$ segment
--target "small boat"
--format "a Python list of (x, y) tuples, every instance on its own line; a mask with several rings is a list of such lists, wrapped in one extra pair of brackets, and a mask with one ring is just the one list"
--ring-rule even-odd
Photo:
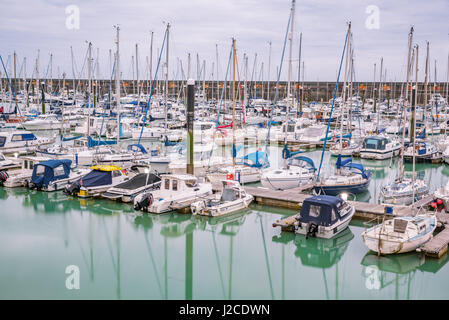
[(5, 171), (13, 169), (17, 169), (21, 167), (20, 161), (15, 160), (11, 159), (7, 159), (1, 152), (0, 155), (0, 171)]
[(101, 197), (106, 198), (112, 200), (119, 200), (122, 202), (132, 202), (137, 195), (144, 192), (151, 191), (155, 190), (160, 188), (161, 182), (161, 178), (155, 174), (147, 172), (149, 173), (139, 173), (129, 180), (108, 189), (105, 193), (101, 194)]
[(380, 160), (392, 158), (393, 157), (399, 155), (400, 150), (401, 146), (400, 142), (396, 140), (392, 140), (391, 138), (383, 136), (369, 136), (364, 139), (360, 151), (360, 157), (366, 159)]
[[(422, 162), (441, 163), (443, 160), (443, 156), (436, 145), (423, 141), (415, 141), (415, 145), (412, 144), (407, 147), (404, 152), (404, 162), (412, 162), (414, 157), (416, 162)], [(412, 150), (415, 147), (415, 151)]]
[(78, 180), (83, 176), (88, 173), (88, 169), (71, 169), (72, 160), (65, 159), (63, 160), (47, 160), (34, 165), (32, 176), (28, 184), (28, 188), (46, 191), (55, 191), (64, 189), (66, 185), (74, 181)]
[(246, 192), (241, 186), (239, 182), (230, 180), (224, 180), (222, 183), (222, 191), (206, 199), (195, 202), (191, 204), (191, 211), (193, 215), (201, 215), (215, 217), (234, 213), (237, 211), (248, 208), (249, 204), (253, 201), (254, 197)]
[(318, 194), (334, 195), (335, 196), (341, 193), (359, 194), (367, 191), (369, 185), (373, 174), (369, 171), (365, 171), (363, 165), (352, 162), (352, 158), (341, 160), (341, 156), (338, 157), (336, 165), (337, 171), (336, 173), (325, 178), (315, 184), (314, 191)]
[(104, 192), (110, 188), (130, 179), (133, 175), (126, 170), (114, 165), (96, 165), (91, 167), (91, 171), (79, 180), (71, 184), (67, 184), (64, 191), (70, 195), (75, 195), (81, 198), (85, 198), (99, 196)]
[(274, 190), (286, 190), (305, 185), (314, 181), (316, 168), (315, 167), (312, 159), (302, 156), (296, 156), (298, 157), (293, 157), (287, 160), (287, 167), (282, 169), (267, 169), (262, 172), (261, 181), (262, 186)]
[(340, 155), (345, 157), (349, 157), (359, 153), (361, 148), (360, 144), (353, 140), (343, 138), (340, 144), (340, 139), (337, 139), (334, 145), (332, 145), (329, 149), (331, 156), (336, 156)]
[[(415, 179), (414, 184), (412, 179), (408, 178), (401, 178), (403, 179), (398, 179), (394, 182), (388, 185), (382, 187), (380, 193), (381, 201), (384, 203), (399, 205), (409, 205), (416, 201), (421, 199), (426, 196), (429, 192), (429, 188), (423, 180), (419, 179)], [(415, 198), (413, 198), (413, 190), (414, 194)]]
[(55, 139), (51, 138), (39, 138), (35, 136), (32, 132), (26, 131), (10, 131), (6, 132), (0, 132), (0, 152), (3, 152), (5, 154), (11, 154), (16, 153), (21, 154), (25, 154), (34, 152), (37, 148), (44, 145), (48, 145), (54, 143)]
[(7, 170), (8, 178), (3, 182), (3, 186), (9, 188), (22, 187), (27, 186), (29, 182), (32, 177), (34, 165), (40, 162), (48, 160), (50, 158), (31, 156), (20, 157), (21, 167), (17, 169)]
[(395, 217), (395, 218), (387, 220), (382, 223), (368, 229), (362, 233), (362, 240), (369, 249), (380, 254), (392, 254), (403, 253), (413, 251), (427, 242), (433, 237), (433, 233), (437, 225), (437, 223), (435, 215), (417, 215), (415, 216)]
[[(61, 129), (61, 124), (62, 124), (61, 120), (59, 120), (56, 114), (44, 114), (40, 115), (34, 119), (29, 121), (23, 122), (22, 125), (26, 130), (57, 130)], [(65, 128), (68, 125), (64, 125)]]
[(191, 203), (195, 202), (211, 194), (212, 194), (212, 185), (209, 183), (200, 183), (196, 177), (190, 174), (178, 175), (170, 174), (168, 175), (161, 175), (162, 182), (160, 189), (149, 192), (142, 193), (135, 197), (134, 202), (134, 209), (150, 213), (163, 213), (185, 208), (189, 207)]
[(296, 234), (306, 235), (306, 237), (331, 238), (347, 228), (355, 212), (355, 209), (353, 205), (339, 197), (324, 195), (319, 195), (304, 200), (300, 211), (296, 217), (296, 221), (294, 225), (294, 230)]

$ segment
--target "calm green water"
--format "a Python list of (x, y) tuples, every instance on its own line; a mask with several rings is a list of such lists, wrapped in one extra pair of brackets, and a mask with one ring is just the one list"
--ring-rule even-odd
[[(360, 233), (364, 230), (362, 222), (353, 221), (349, 229), (333, 240), (307, 239), (272, 228), (273, 221), (296, 213), (288, 210), (252, 205), (249, 210), (224, 218), (199, 218), (173, 213), (161, 215), (144, 215), (134, 212), (132, 206), (104, 200), (83, 200), (67, 197), (61, 192), (49, 193), (19, 189), (0, 189), (0, 299), (269, 299), (449, 299), (449, 268), (447, 256), (439, 260), (426, 259), (413, 253), (379, 258), (369, 253), (361, 240)], [(375, 174), (368, 192), (357, 197), (360, 201), (377, 202), (379, 188), (394, 179), (398, 169), (397, 159), (384, 161), (370, 161), (355, 159)], [(431, 191), (445, 184), (449, 177), (449, 168), (445, 165), (419, 165), (415, 166), (417, 175), (428, 183)], [(66, 268), (72, 265), (79, 267), (80, 288), (71, 290), (66, 288)], [(336, 160), (326, 152), (323, 159), (322, 176), (333, 172)], [(280, 147), (270, 146), (270, 161), (274, 167), (282, 165)], [(319, 167), (321, 151), (306, 152)], [(250, 146), (244, 153), (254, 151), (261, 146)], [(222, 150), (217, 155), (230, 155), (230, 150)], [(412, 171), (411, 165), (406, 164), (406, 171)]]
[[(449, 268), (446, 257), (441, 260), (425, 260), (414, 254), (378, 258), (369, 254), (360, 237), (363, 227), (361, 222), (354, 221), (350, 227), (335, 240), (309, 239), (291, 234), (282, 234), (270, 225), (274, 221), (294, 212), (286, 210), (269, 208), (253, 205), (250, 210), (226, 218), (204, 219), (178, 214), (152, 215), (138, 215), (127, 205), (100, 200), (85, 201), (67, 197), (61, 193), (46, 193), (21, 189), (0, 189), (0, 243), (0, 298), (51, 299), (212, 299), (449, 299)], [(66, 268), (70, 265), (77, 265), (80, 271), (80, 290), (66, 289)]]

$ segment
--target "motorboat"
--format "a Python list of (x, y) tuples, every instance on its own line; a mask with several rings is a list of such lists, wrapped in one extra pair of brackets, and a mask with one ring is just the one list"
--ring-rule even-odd
[(436, 199), (440, 199), (442, 200), (445, 207), (448, 208), (449, 208), (449, 180), (445, 185), (441, 187), (434, 191), (434, 194), (433, 194)]
[(134, 202), (134, 209), (150, 213), (163, 213), (190, 207), (190, 204), (206, 197), (212, 193), (212, 184), (204, 182), (199, 182), (197, 178), (193, 175), (187, 174), (181, 175), (170, 174), (161, 176), (162, 181), (160, 189), (149, 192), (142, 193), (135, 197)]
[(400, 142), (398, 140), (394, 140), (388, 137), (382, 136), (368, 136), (363, 140), (362, 145), (360, 151), (360, 157), (366, 159), (380, 160), (392, 158), (393, 157), (399, 155), (401, 146)]
[(48, 145), (54, 143), (55, 138), (37, 137), (32, 132), (28, 131), (6, 131), (4, 132), (0, 132), (0, 152), (7, 154), (11, 154), (15, 153), (20, 154), (25, 154), (34, 152), (37, 148), (44, 145)]
[(339, 197), (324, 195), (317, 195), (304, 200), (300, 212), (296, 216), (296, 221), (294, 224), (294, 230), (296, 234), (304, 235), (307, 237), (314, 237), (330, 239), (347, 228), (355, 212), (355, 209), (353, 205)]
[(432, 214), (418, 214), (420, 215), (412, 216), (396, 217), (387, 220), (364, 231), (361, 236), (364, 243), (370, 250), (382, 255), (403, 253), (413, 251), (427, 242), (433, 237), (433, 233), (437, 225), (436, 215)]
[(91, 171), (77, 181), (76, 181), (71, 184), (67, 184), (64, 191), (68, 194), (77, 196), (81, 198), (95, 197), (99, 196), (110, 188), (115, 186), (132, 178), (134, 174), (125, 169), (114, 165), (97, 165), (90, 167)]
[(342, 193), (358, 194), (367, 191), (369, 185), (372, 177), (371, 171), (366, 171), (362, 165), (357, 163), (353, 163), (351, 157), (342, 161), (340, 156), (338, 157), (336, 165), (337, 170), (335, 174), (325, 177), (315, 184), (314, 191), (318, 194), (333, 195), (335, 196)]
[[(61, 120), (59, 120), (56, 114), (42, 114), (32, 120), (23, 122), (22, 125), (26, 130), (57, 130), (61, 129), (62, 124), (63, 124)], [(67, 127), (67, 125), (64, 126)]]
[(101, 194), (101, 197), (109, 199), (128, 203), (133, 201), (136, 196), (144, 192), (153, 191), (159, 189), (161, 184), (161, 178), (154, 174), (149, 172), (144, 173), (139, 173), (129, 180), (110, 188), (105, 192)]
[(8, 170), (7, 172), (8, 176), (5, 182), (3, 182), (3, 186), (9, 188), (22, 187), (27, 186), (32, 177), (33, 173), (34, 165), (43, 161), (49, 160), (49, 158), (45, 157), (29, 156), (25, 156), (18, 159), (21, 161), (21, 167), (16, 169)]
[(230, 180), (222, 181), (222, 188), (221, 192), (216, 193), (205, 199), (195, 202), (190, 205), (191, 211), (193, 215), (201, 215), (215, 217), (234, 213), (241, 210), (248, 208), (249, 204), (253, 201), (254, 197), (246, 192), (242, 187), (239, 182)]
[(32, 176), (28, 184), (29, 189), (36, 189), (42, 191), (55, 191), (64, 189), (66, 185), (74, 181), (78, 180), (86, 174), (88, 173), (88, 169), (71, 168), (72, 161), (67, 159), (62, 160), (48, 160), (40, 162), (34, 165)]
[[(438, 147), (434, 144), (423, 141), (415, 141), (414, 145), (410, 144), (404, 151), (404, 162), (412, 162), (414, 157), (416, 162), (424, 162), (439, 163), (443, 161), (443, 156)], [(415, 147), (415, 151), (413, 150)]]

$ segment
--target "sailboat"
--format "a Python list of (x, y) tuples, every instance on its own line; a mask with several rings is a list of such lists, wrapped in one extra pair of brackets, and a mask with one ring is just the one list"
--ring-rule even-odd
[[(261, 182), (263, 187), (275, 190), (284, 190), (294, 188), (312, 182), (315, 176), (315, 167), (312, 160), (306, 157), (294, 158), (294, 156), (303, 151), (295, 152), (290, 152), (287, 144), (288, 130), (284, 130), (284, 148), (282, 152), (282, 156), (284, 160), (283, 168), (277, 169), (269, 168), (262, 171)], [(293, 27), (294, 23), (295, 1), (292, 1), (289, 41), (290, 50), (289, 57), (288, 79), (287, 98), (287, 106), (285, 123), (288, 123), (288, 115), (293, 98), (291, 92), (292, 55)], [(314, 133), (313, 135), (315, 139), (324, 135), (325, 137), (326, 127), (319, 125), (316, 127), (310, 127), (304, 130), (318, 130), (321, 134)], [(303, 133), (301, 139), (305, 138)], [(279, 80), (280, 72), (278, 75), (278, 82)]]
[(415, 216), (397, 217), (388, 220), (366, 230), (362, 234), (362, 239), (365, 245), (371, 250), (380, 254), (392, 254), (403, 253), (413, 251), (424, 244), (432, 238), (437, 225), (436, 215), (425, 215), (421, 214)]
[(328, 176), (315, 183), (314, 190), (317, 194), (334, 195), (334, 196), (343, 193), (358, 194), (367, 191), (369, 185), (372, 178), (372, 172), (364, 170), (363, 164), (353, 163), (351, 158), (343, 160), (339, 154), (336, 164), (336, 173)]
[[(395, 181), (388, 185), (382, 187), (380, 195), (381, 195), (381, 201), (385, 203), (402, 204), (407, 205), (411, 204), (427, 195), (429, 191), (425, 182), (419, 179), (415, 179), (415, 159), (417, 151), (416, 136), (416, 106), (417, 98), (416, 85), (412, 92), (411, 133), (410, 137), (412, 141), (410, 149), (413, 165), (413, 175), (412, 179), (404, 177), (404, 159), (405, 131), (403, 131), (402, 136), (401, 155), (399, 161), (399, 165), (400, 171)], [(403, 109), (403, 123), (405, 123), (407, 103), (408, 103), (410, 74), (413, 67), (413, 56), (411, 59), (412, 50), (413, 32), (413, 28), (412, 28), (409, 35), (408, 67), (405, 94), (405, 99)], [(416, 83), (417, 85), (418, 69), (418, 48), (416, 48)]]

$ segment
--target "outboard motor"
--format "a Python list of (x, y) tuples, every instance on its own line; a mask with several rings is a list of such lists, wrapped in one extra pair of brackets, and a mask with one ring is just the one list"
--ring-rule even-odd
[(0, 186), (3, 186), (3, 184), (9, 177), (8, 173), (5, 171), (0, 171)]
[(80, 186), (79, 181), (76, 181), (70, 184), (65, 187), (63, 192), (67, 195), (76, 195), (80, 190)]
[(310, 223), (307, 225), (307, 229), (306, 240), (309, 237), (315, 237), (317, 232), (318, 232), (318, 225), (314, 223)]
[(153, 203), (153, 195), (150, 193), (145, 193), (140, 197), (135, 199), (134, 205), (134, 209), (136, 210), (140, 210), (147, 211), (149, 206)]

